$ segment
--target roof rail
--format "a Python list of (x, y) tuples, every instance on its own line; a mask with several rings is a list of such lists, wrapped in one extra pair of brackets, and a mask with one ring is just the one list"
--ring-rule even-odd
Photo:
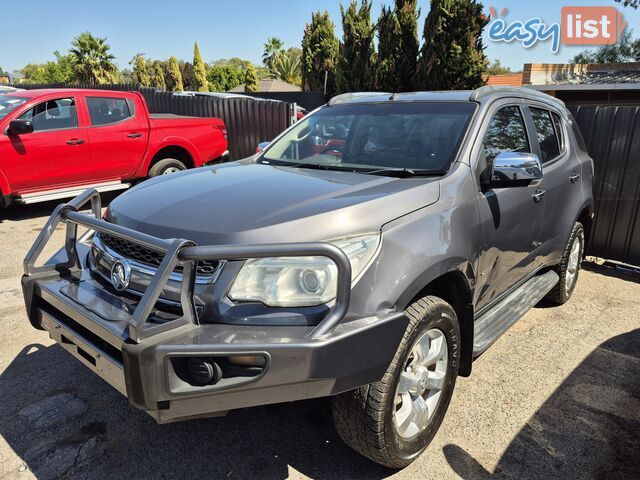
[(530, 98), (536, 98), (542, 100), (551, 101), (559, 104), (564, 105), (563, 101), (557, 98), (534, 89), (528, 88), (526, 86), (520, 87), (498, 86), (489, 86), (485, 85), (474, 90), (471, 94), (469, 98), (470, 101), (477, 101), (483, 97), (493, 94), (512, 94), (516, 96), (526, 96)]
[(348, 102), (350, 100), (358, 98), (380, 96), (389, 96), (392, 94), (388, 92), (349, 92), (332, 97), (327, 103), (327, 105), (335, 105)]

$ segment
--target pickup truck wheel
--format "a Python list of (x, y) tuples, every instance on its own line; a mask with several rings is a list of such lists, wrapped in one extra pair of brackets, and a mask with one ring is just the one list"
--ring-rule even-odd
[(164, 175), (173, 173), (187, 169), (187, 166), (181, 161), (176, 159), (170, 158), (165, 158), (157, 162), (150, 168), (149, 173), (149, 177), (154, 177), (160, 175)]
[(561, 279), (548, 294), (546, 298), (552, 303), (557, 305), (561, 305), (567, 302), (571, 296), (575, 288), (580, 270), (584, 249), (585, 240), (583, 227), (581, 223), (576, 222), (569, 237), (567, 244), (564, 249), (561, 261), (555, 269)]
[(334, 420), (338, 434), (347, 445), (377, 463), (393, 468), (403, 468), (424, 451), (436, 433), (447, 410), (457, 377), (459, 365), (460, 337), (459, 326), (455, 312), (450, 305), (438, 297), (426, 296), (409, 306), (405, 312), (411, 320), (394, 358), (383, 378), (379, 381), (333, 397), (332, 403)]

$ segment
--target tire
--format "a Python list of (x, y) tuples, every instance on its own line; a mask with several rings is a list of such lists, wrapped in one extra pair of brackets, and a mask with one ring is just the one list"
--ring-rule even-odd
[(188, 169), (185, 163), (179, 160), (171, 158), (166, 158), (158, 161), (150, 168), (149, 173), (149, 177), (154, 177), (160, 175), (168, 174)]
[[(377, 463), (392, 468), (403, 468), (409, 464), (426, 449), (436, 433), (446, 413), (454, 388), (459, 368), (460, 334), (457, 317), (451, 306), (439, 297), (426, 296), (409, 306), (405, 312), (411, 319), (393, 360), (380, 381), (335, 396), (332, 400), (332, 411), (337, 432), (343, 441), (357, 452)], [(413, 369), (421, 356), (415, 354), (416, 342), (425, 336), (429, 337), (429, 352), (437, 350), (438, 341), (446, 345), (446, 351), (440, 353), (442, 360), (436, 363), (429, 375), (440, 375), (441, 388), (436, 399), (435, 389), (428, 389), (420, 396), (420, 392), (397, 394), (402, 390), (406, 390), (406, 377), (412, 377)], [(420, 409), (409, 409), (420, 413), (414, 417), (416, 424), (410, 423), (404, 428), (406, 406), (412, 405), (422, 397), (425, 404), (429, 405), (432, 411), (422, 423), (422, 429), (417, 427), (417, 420), (422, 418)], [(424, 376), (422, 380), (410, 384), (424, 388)], [(446, 365), (446, 370), (442, 372), (442, 364)], [(397, 427), (396, 421), (403, 425)]]
[(555, 269), (561, 279), (546, 296), (546, 300), (555, 305), (561, 305), (567, 302), (575, 289), (580, 271), (585, 242), (584, 233), (584, 229), (581, 223), (575, 222), (567, 243), (563, 252), (561, 260)]

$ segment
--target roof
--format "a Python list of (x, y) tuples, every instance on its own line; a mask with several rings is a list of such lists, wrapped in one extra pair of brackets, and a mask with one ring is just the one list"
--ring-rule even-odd
[(588, 64), (525, 64), (523, 75), (524, 82), (542, 90), (545, 85), (547, 90), (570, 89), (602, 89), (605, 85), (607, 89), (614, 85), (621, 89), (626, 85), (635, 85), (640, 84), (640, 62), (624, 62), (622, 63)]
[(41, 89), (21, 90), (17, 92), (13, 92), (6, 95), (13, 95), (25, 98), (33, 98), (45, 95), (62, 93), (67, 94), (72, 94), (77, 93), (88, 94), (86, 93), (94, 94), (98, 93), (111, 95), (115, 94), (132, 93), (130, 92), (111, 90), (87, 89), (59, 88), (55, 88), (53, 89)]
[(522, 73), (518, 73), (514, 74), (510, 74), (490, 75), (486, 78), (486, 84), (494, 86), (502, 85), (507, 86), (522, 86), (523, 82), (522, 77)]
[[(297, 92), (301, 91), (301, 88), (297, 86), (283, 81), (279, 79), (263, 79), (258, 81), (259, 87), (258, 92)], [(228, 91), (230, 93), (243, 93), (245, 90), (245, 84), (241, 84)]]
[(529, 89), (520, 87), (498, 86), (484, 86), (474, 90), (457, 90), (443, 91), (399, 93), (393, 94), (386, 92), (356, 92), (339, 95), (332, 98), (327, 105), (351, 104), (394, 101), (479, 101), (492, 97), (510, 97), (525, 98), (563, 104), (561, 100), (537, 91), (533, 89)]

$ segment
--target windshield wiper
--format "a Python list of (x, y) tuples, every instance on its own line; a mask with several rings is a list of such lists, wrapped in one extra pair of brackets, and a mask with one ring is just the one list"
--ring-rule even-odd
[(364, 171), (362, 173), (373, 175), (377, 175), (397, 177), (399, 178), (416, 177), (423, 176), (421, 177), (441, 176), (446, 174), (448, 170), (436, 170), (420, 169), (398, 168), (385, 168), (381, 169)]

